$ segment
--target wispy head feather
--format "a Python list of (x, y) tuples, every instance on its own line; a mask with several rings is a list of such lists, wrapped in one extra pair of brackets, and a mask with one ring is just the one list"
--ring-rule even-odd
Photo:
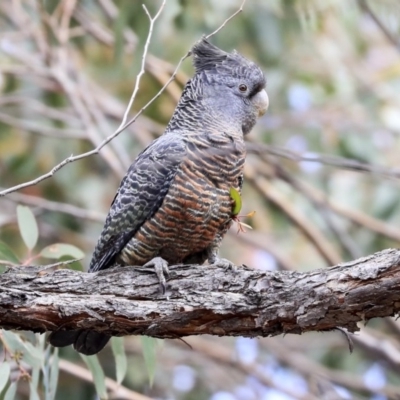
[(223, 64), (229, 56), (229, 54), (210, 43), (207, 39), (203, 37), (193, 46), (192, 50), (193, 58), (193, 63), (197, 73), (198, 72), (209, 70), (212, 70), (219, 65)]
[(211, 44), (204, 36), (192, 47), (193, 63), (197, 73), (204, 71), (217, 71), (220, 67), (230, 68), (248, 63), (248, 60), (235, 51), (228, 53)]

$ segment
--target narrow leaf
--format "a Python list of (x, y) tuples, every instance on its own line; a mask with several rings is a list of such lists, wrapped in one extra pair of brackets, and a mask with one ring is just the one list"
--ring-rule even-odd
[(8, 362), (4, 361), (3, 362), (0, 366), (0, 393), (2, 392), (6, 385), (8, 381), (10, 374), (11, 368), (10, 370), (10, 365)]
[(34, 346), (29, 342), (24, 342), (23, 344), (25, 348), (22, 359), (28, 364), (34, 368), (40, 368), (42, 365), (44, 361), (44, 356), (43, 352), (40, 351), (40, 349)]
[(102, 368), (96, 355), (90, 356), (86, 356), (80, 353), (80, 355), (85, 362), (92, 374), (93, 379), (97, 393), (102, 400), (108, 398), (106, 390), (105, 381), (105, 376)]
[(33, 382), (31, 381), (29, 385), (30, 389), (30, 393), (29, 400), (40, 400), (40, 398), (37, 392), (37, 390)]
[(117, 382), (120, 383), (122, 382), (126, 374), (127, 370), (127, 360), (125, 351), (124, 346), (124, 341), (123, 337), (112, 337), (111, 341), (112, 349), (115, 358), (116, 368), (116, 374)]
[(14, 353), (18, 352), (21, 353), (23, 361), (24, 361), (28, 364), (34, 368), (40, 367), (43, 362), (43, 355), (39, 349), (35, 347), (29, 342), (23, 342), (20, 337), (16, 334), (10, 331), (3, 330), (1, 333), (2, 339), (11, 352)]
[(12, 382), (8, 388), (4, 396), (4, 400), (15, 400), (16, 393), (17, 389), (17, 382)]
[(70, 256), (77, 259), (80, 259), (84, 257), (84, 253), (80, 249), (75, 246), (68, 244), (61, 243), (57, 243), (46, 247), (40, 252), (40, 255), (47, 258), (58, 259), (64, 256)]
[(232, 209), (232, 215), (234, 216), (238, 215), (242, 207), (242, 202), (240, 194), (235, 188), (231, 187), (230, 190), (230, 196), (232, 199), (234, 203)]
[(37, 242), (38, 238), (38, 228), (35, 216), (32, 212), (29, 207), (19, 205), (17, 208), (17, 217), (20, 233), (25, 244), (31, 251), (35, 246)]
[(150, 386), (153, 385), (156, 366), (156, 345), (157, 343), (155, 338), (150, 337), (146, 336), (141, 337), (142, 342), (143, 354), (148, 374)]
[(40, 374), (40, 367), (35, 367), (37, 368), (32, 368), (31, 373), (31, 379), (30, 383), (34, 389), (38, 387), (39, 378)]
[(6, 260), (11, 262), (14, 263), (19, 264), (19, 261), (17, 257), (9, 247), (5, 243), (0, 241), (0, 259)]
[(50, 375), (49, 386), (47, 389), (48, 397), (47, 395), (46, 400), (50, 400), (55, 399), (56, 392), (58, 383), (59, 367), (59, 363), (58, 350), (59, 349), (55, 348), (53, 353), (53, 357), (51, 363)]
[(45, 334), (41, 334), (37, 333), (35, 335), (36, 340), (36, 344), (38, 348), (42, 351), (44, 351), (46, 343), (46, 339)]
[(23, 345), (22, 341), (18, 335), (10, 331), (2, 330), (1, 333), (2, 339), (9, 350), (13, 353), (19, 352), (23, 352), (25, 349), (24, 345)]

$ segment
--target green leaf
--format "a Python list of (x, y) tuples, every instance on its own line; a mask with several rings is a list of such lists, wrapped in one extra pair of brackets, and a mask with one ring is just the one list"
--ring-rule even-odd
[(18, 258), (8, 246), (8, 245), (3, 242), (0, 241), (0, 259), (6, 260), (16, 264), (18, 264), (20, 263)]
[(44, 355), (42, 351), (38, 348), (34, 346), (29, 342), (24, 342), (23, 344), (25, 348), (22, 359), (28, 364), (34, 368), (40, 368), (42, 365), (44, 361)]
[(37, 390), (33, 382), (31, 381), (29, 385), (30, 389), (30, 393), (29, 400), (40, 400), (40, 398), (37, 392)]
[(233, 207), (232, 208), (232, 215), (234, 216), (238, 215), (242, 207), (242, 202), (240, 193), (234, 188), (232, 186), (230, 189), (230, 196), (232, 199), (234, 203)]
[(35, 388), (39, 387), (38, 386), (40, 373), (40, 368), (38, 367), (34, 368), (32, 368), (31, 375), (31, 379), (30, 384)]
[(10, 365), (8, 362), (4, 361), (3, 362), (0, 366), (0, 393), (2, 392), (6, 385), (8, 381), (10, 374), (11, 368), (10, 370)]
[(157, 342), (155, 338), (150, 337), (146, 336), (141, 337), (142, 342), (143, 354), (149, 378), (149, 382), (151, 387), (153, 385), (156, 366), (156, 348)]
[(2, 339), (9, 350), (13, 353), (20, 352), (24, 352), (25, 348), (19, 336), (10, 331), (2, 330), (1, 333)]
[(12, 382), (8, 388), (4, 396), (4, 399), (2, 400), (15, 400), (16, 393), (17, 389), (17, 382)]
[(23, 342), (19, 336), (11, 331), (7, 331), (3, 330), (1, 334), (2, 338), (6, 345), (12, 353), (21, 352), (22, 360), (34, 368), (41, 367), (43, 360), (43, 355), (41, 351), (28, 342)]
[(115, 358), (116, 368), (116, 374), (117, 382), (120, 384), (123, 380), (126, 374), (127, 370), (127, 360), (124, 345), (124, 341), (123, 337), (112, 337), (111, 342), (112, 350)]
[(77, 259), (80, 259), (84, 257), (84, 253), (80, 249), (75, 246), (68, 244), (61, 243), (57, 243), (46, 247), (40, 252), (40, 255), (47, 258), (58, 259), (64, 256), (70, 256)]
[(72, 270), (79, 271), (83, 272), (84, 270), (84, 269), (82, 264), (76, 260), (74, 260), (74, 262), (68, 264), (68, 269)]
[(46, 339), (45, 334), (36, 333), (35, 336), (37, 347), (41, 350), (39, 351), (44, 351), (46, 343)]
[(31, 251), (35, 246), (37, 242), (38, 238), (38, 228), (35, 216), (32, 212), (29, 207), (19, 205), (17, 208), (17, 217), (20, 233), (25, 244)]
[(46, 400), (56, 399), (55, 398), (58, 382), (59, 369), (59, 365), (58, 348), (55, 348), (53, 353), (53, 357), (52, 359), (50, 373), (49, 386), (47, 389), (47, 393), (49, 394), (46, 398)]
[(80, 354), (81, 357), (85, 362), (92, 374), (95, 386), (97, 393), (101, 399), (108, 399), (105, 383), (105, 376), (102, 368), (96, 355), (91, 356), (87, 356)]

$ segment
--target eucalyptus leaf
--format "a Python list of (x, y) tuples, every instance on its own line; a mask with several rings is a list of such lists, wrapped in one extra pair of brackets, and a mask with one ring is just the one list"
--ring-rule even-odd
[(0, 363), (0, 393), (2, 392), (6, 385), (10, 376), (10, 374), (11, 370), (10, 365), (7, 361), (3, 361), (1, 365)]
[(35, 216), (32, 212), (29, 207), (19, 205), (17, 208), (17, 217), (19, 229), (22, 238), (25, 244), (29, 250), (32, 250), (35, 246), (37, 242), (38, 238), (38, 228)]
[(0, 242), (0, 259), (6, 260), (16, 264), (19, 264), (19, 261), (17, 257), (13, 252), (8, 246), (8, 245), (1, 241)]
[(34, 367), (36, 368), (32, 368), (31, 375), (31, 379), (30, 384), (35, 388), (39, 387), (38, 386), (40, 373), (40, 367)]
[(41, 350), (42, 351), (44, 350), (46, 343), (46, 338), (45, 334), (41, 334), (37, 333), (35, 335), (37, 345)]
[(17, 389), (17, 382), (12, 382), (8, 388), (4, 396), (4, 399), (2, 400), (15, 400), (16, 393)]
[(46, 247), (40, 252), (40, 255), (46, 258), (58, 259), (64, 256), (70, 256), (77, 259), (80, 259), (84, 257), (84, 253), (80, 249), (75, 246), (69, 244), (61, 243), (57, 243)]
[(22, 359), (28, 364), (33, 367), (35, 368), (39, 368), (42, 366), (44, 359), (44, 355), (42, 351), (38, 348), (34, 346), (29, 342), (28, 342), (23, 343), (23, 344), (25, 348)]
[(36, 368), (41, 366), (43, 362), (43, 355), (41, 351), (30, 343), (28, 342), (23, 342), (20, 337), (16, 334), (10, 331), (2, 330), (2, 337), (10, 351), (13, 353), (21, 352), (22, 359), (33, 368)]
[(40, 398), (37, 392), (37, 389), (32, 381), (31, 381), (29, 385), (30, 391), (30, 393), (29, 400), (40, 400)]
[(149, 379), (150, 386), (152, 386), (154, 381), (155, 372), (156, 366), (156, 348), (157, 342), (155, 338), (150, 337), (146, 336), (141, 336), (142, 344), (143, 354)]
[(59, 365), (58, 348), (54, 348), (53, 356), (51, 362), (49, 385), (49, 386), (46, 391), (47, 395), (46, 396), (46, 400), (51, 400), (55, 399), (56, 392), (57, 388), (59, 372)]
[(234, 216), (238, 215), (242, 207), (242, 202), (240, 193), (234, 188), (232, 186), (230, 189), (230, 196), (232, 199), (234, 203), (232, 209), (232, 215)]
[(93, 379), (97, 393), (102, 400), (108, 398), (105, 383), (105, 376), (102, 368), (96, 355), (91, 356), (87, 356), (82, 354), (79, 354), (84, 361), (88, 367), (92, 374)]
[(122, 382), (126, 374), (127, 370), (127, 360), (124, 345), (124, 337), (112, 337), (111, 342), (112, 350), (114, 355), (116, 366), (116, 374), (117, 382), (120, 383)]
[(2, 330), (1, 333), (2, 339), (5, 343), (10, 352), (14, 353), (19, 352), (24, 353), (22, 352), (26, 349), (22, 341), (18, 335), (10, 331), (4, 330)]

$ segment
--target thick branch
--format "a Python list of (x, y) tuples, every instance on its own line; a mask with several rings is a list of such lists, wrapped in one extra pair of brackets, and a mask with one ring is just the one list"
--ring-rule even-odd
[(141, 334), (164, 338), (175, 338), (188, 335), (211, 334), (216, 335), (267, 336), (289, 333), (329, 330), (339, 327), (346, 328), (352, 332), (358, 330), (357, 322), (377, 317), (392, 316), (400, 311), (400, 250), (389, 249), (367, 257), (332, 267), (304, 273), (288, 272), (266, 272), (240, 267), (234, 270), (224, 270), (215, 266), (180, 265), (171, 267), (167, 296), (159, 294), (159, 285), (153, 271), (138, 267), (117, 268), (93, 274), (82, 273), (70, 270), (51, 271), (34, 267), (18, 267), (0, 275), (0, 327), (8, 329), (20, 329), (41, 332), (62, 328), (67, 329), (87, 328), (115, 335)]

